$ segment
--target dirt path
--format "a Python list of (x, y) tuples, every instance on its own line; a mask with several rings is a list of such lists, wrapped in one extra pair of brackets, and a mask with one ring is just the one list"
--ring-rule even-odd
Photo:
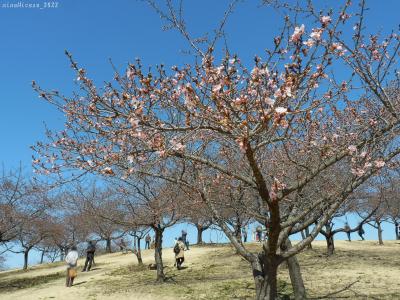
[[(102, 280), (106, 280), (111, 277), (110, 272), (127, 265), (136, 263), (136, 257), (131, 253), (126, 254), (116, 253), (104, 255), (95, 258), (96, 266), (89, 272), (79, 272), (72, 288), (65, 288), (65, 278), (53, 280), (50, 282), (34, 287), (1, 294), (1, 300), (7, 300), (38, 299), (42, 300), (53, 299), (67, 300), (74, 299), (128, 299), (159, 300), (160, 296), (145, 295), (140, 293), (123, 293), (119, 295), (114, 294), (110, 295), (104, 295), (100, 293), (96, 293), (96, 282)], [(26, 278), (54, 274), (65, 271), (66, 267), (63, 265), (55, 267), (45, 268), (42, 266), (34, 268), (28, 272), (20, 273), (7, 272), (9, 275), (2, 274), (2, 280), (10, 278)], [(187, 261), (190, 261), (189, 265), (197, 261), (208, 252), (212, 251), (212, 248), (204, 247), (199, 248), (193, 248), (185, 253), (187, 257)], [(154, 262), (154, 250), (146, 250), (142, 252), (144, 265), (146, 265)], [(174, 258), (172, 249), (168, 248), (163, 251), (164, 260), (166, 265), (173, 265)], [(82, 258), (78, 263), (81, 268), (84, 263)], [(163, 300), (172, 300), (172, 298), (164, 297)]]

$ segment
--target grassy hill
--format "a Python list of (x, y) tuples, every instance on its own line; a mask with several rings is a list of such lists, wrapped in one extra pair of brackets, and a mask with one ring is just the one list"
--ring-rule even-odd
[[(0, 299), (42, 299), (120, 299), (156, 300), (184, 299), (253, 299), (254, 293), (253, 282), (248, 264), (239, 257), (229, 245), (212, 245), (199, 247), (194, 246), (186, 254), (185, 270), (177, 271), (173, 266), (173, 249), (164, 249), (163, 253), (168, 281), (164, 284), (155, 284), (155, 271), (137, 265), (135, 256), (131, 253), (127, 254), (115, 253), (96, 257), (96, 265), (91, 272), (83, 273), (79, 272), (74, 287), (65, 288), (65, 266), (59, 263), (37, 266), (26, 271), (8, 271), (0, 273)], [(379, 246), (374, 242), (369, 241), (359, 242), (336, 241), (336, 254), (332, 257), (325, 257), (325, 243), (318, 241), (313, 243), (313, 249), (305, 252), (299, 256), (305, 283), (310, 299), (400, 299), (400, 241), (387, 241), (384, 246)], [(287, 270), (284, 265), (280, 270), (280, 292), (283, 299), (291, 299), (291, 288)], [(145, 265), (153, 262), (153, 251), (147, 250), (142, 253)], [(257, 250), (259, 244), (248, 244), (252, 249)], [(80, 259), (79, 264), (84, 264)]]

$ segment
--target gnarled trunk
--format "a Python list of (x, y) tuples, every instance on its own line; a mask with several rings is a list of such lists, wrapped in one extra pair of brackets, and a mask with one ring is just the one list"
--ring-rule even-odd
[(334, 239), (332, 234), (329, 234), (325, 236), (327, 244), (327, 255), (330, 256), (334, 254), (335, 247), (334, 246)]
[[(295, 299), (296, 300), (301, 300), (306, 299), (306, 292), (303, 280), (301, 273), (300, 266), (296, 257), (297, 256), (291, 256), (287, 261), (288, 268), (292, 286), (294, 291)], [(292, 245), (289, 239), (287, 239), (284, 246), (287, 249), (291, 249)]]
[(162, 229), (158, 226), (159, 227), (154, 227), (155, 233), (155, 261), (157, 269), (157, 282), (164, 282), (165, 280), (165, 275), (163, 271), (162, 251), (162, 241), (163, 233), (164, 229)]
[(277, 299), (277, 270), (279, 265), (277, 255), (271, 255), (259, 254), (258, 260), (252, 263), (253, 275), (255, 281), (256, 295), (256, 300), (273, 300)]
[(203, 244), (202, 235), (205, 230), (205, 228), (200, 224), (196, 224), (197, 232), (197, 243), (198, 245)]
[(108, 253), (112, 253), (111, 244), (111, 238), (107, 238), (106, 241), (106, 252)]

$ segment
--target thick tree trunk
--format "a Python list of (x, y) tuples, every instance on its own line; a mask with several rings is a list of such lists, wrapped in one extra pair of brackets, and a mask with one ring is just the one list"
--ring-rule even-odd
[(253, 274), (255, 282), (256, 294), (256, 300), (273, 300), (277, 299), (277, 270), (278, 266), (276, 256), (271, 256), (268, 258), (264, 255), (260, 256), (260, 261), (253, 263)]
[(377, 222), (375, 223), (377, 223), (378, 231), (378, 237), (379, 245), (383, 245), (383, 241), (382, 234), (383, 231), (381, 226), (381, 222), (379, 221)]
[(398, 225), (399, 225), (395, 220), (394, 224), (395, 228), (395, 232), (396, 240), (399, 240), (400, 238), (398, 229)]
[(26, 250), (24, 252), (24, 261), (23, 270), (27, 270), (28, 266), (28, 262), (29, 254), (30, 249)]
[[(300, 266), (296, 257), (297, 256), (291, 256), (287, 261), (288, 268), (289, 270), (289, 274), (294, 292), (295, 298), (295, 300), (301, 300), (306, 299), (306, 291), (303, 280), (300, 268)], [(289, 239), (287, 239), (285, 245), (286, 249), (291, 249), (292, 245)]]
[(108, 253), (112, 253), (111, 244), (111, 238), (107, 238), (106, 241), (106, 252)]
[(333, 235), (329, 233), (327, 236), (325, 236), (327, 244), (327, 255), (330, 256), (334, 254), (335, 247), (334, 244), (334, 240)]
[(164, 229), (162, 229), (159, 227), (154, 227), (155, 233), (155, 259), (157, 270), (157, 282), (161, 282), (160, 283), (165, 281), (165, 275), (163, 270), (162, 251), (162, 241), (163, 233)]
[(197, 243), (198, 245), (203, 244), (202, 235), (205, 229), (204, 228), (201, 224), (196, 224), (197, 232)]

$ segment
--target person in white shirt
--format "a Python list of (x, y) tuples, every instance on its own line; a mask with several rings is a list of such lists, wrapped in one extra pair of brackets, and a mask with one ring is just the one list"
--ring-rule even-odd
[(65, 261), (67, 264), (67, 272), (66, 285), (67, 287), (71, 287), (73, 284), (74, 279), (76, 276), (77, 270), (76, 272), (77, 262), (79, 255), (77, 251), (77, 247), (76, 246), (72, 246), (65, 259)]

